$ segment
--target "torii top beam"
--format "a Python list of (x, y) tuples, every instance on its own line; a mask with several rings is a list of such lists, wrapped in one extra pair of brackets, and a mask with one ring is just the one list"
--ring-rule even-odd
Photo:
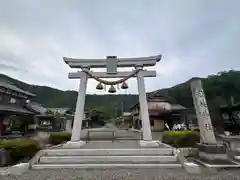
[(119, 67), (125, 67), (144, 66), (155, 66), (157, 62), (161, 61), (162, 55), (157, 55), (155, 56), (144, 57), (132, 58), (118, 58), (115, 56), (109, 56), (105, 59), (80, 59), (63, 57), (63, 59), (67, 65), (68, 64), (71, 68), (82, 68), (86, 67), (93, 68), (105, 68), (107, 65), (107, 60), (110, 59), (116, 62), (116, 66)]

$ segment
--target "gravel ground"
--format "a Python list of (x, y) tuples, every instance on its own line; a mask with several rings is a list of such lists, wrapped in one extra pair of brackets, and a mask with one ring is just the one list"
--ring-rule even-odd
[(0, 180), (196, 180), (240, 180), (240, 174), (239, 170), (235, 170), (229, 171), (225, 170), (213, 174), (207, 173), (200, 175), (194, 175), (188, 174), (182, 169), (126, 169), (116, 170), (112, 169), (104, 170), (94, 170), (88, 169), (90, 170), (74, 169), (51, 169), (53, 170), (29, 171), (19, 176), (0, 176)]

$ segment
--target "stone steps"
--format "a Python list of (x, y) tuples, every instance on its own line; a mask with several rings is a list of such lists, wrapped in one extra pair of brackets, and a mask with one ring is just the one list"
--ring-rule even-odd
[(239, 153), (240, 153), (240, 148), (236, 148), (236, 150), (235, 151)]
[(43, 169), (59, 169), (63, 168), (67, 169), (68, 168), (82, 169), (91, 168), (96, 169), (105, 168), (103, 169), (107, 168), (109, 169), (110, 168), (165, 168), (163, 169), (170, 168), (181, 168), (182, 166), (182, 165), (178, 163), (172, 164), (104, 164), (100, 163), (102, 164), (36, 164), (32, 166), (32, 169), (38, 170)]
[(44, 150), (44, 152), (35, 164), (31, 165), (33, 169), (59, 168), (127, 168), (173, 168), (177, 168), (181, 167), (181, 163), (178, 160), (177, 156), (175, 156), (173, 152), (173, 148), (138, 148), (134, 149), (52, 149)]
[(162, 156), (166, 155), (170, 156), (173, 155), (173, 150), (170, 148), (148, 148), (142, 149), (144, 148), (140, 149), (66, 149), (50, 149), (45, 151), (46, 156), (133, 156), (131, 155), (140, 156), (149, 156), (147, 155), (154, 156)]
[(123, 163), (127, 164), (146, 163), (154, 163), (152, 164), (161, 163), (173, 163), (177, 161), (177, 158), (174, 156), (43, 156), (42, 158), (41, 156), (39, 163), (42, 164), (68, 164), (75, 163), (73, 164), (100, 163)]
[(235, 160), (236, 160), (240, 161), (240, 156), (234, 156)]
[(234, 159), (239, 162), (240, 160), (240, 148), (236, 148), (235, 150), (235, 154)]

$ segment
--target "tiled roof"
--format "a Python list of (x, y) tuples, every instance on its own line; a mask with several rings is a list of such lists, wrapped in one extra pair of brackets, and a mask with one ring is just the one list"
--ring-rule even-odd
[(171, 110), (187, 110), (187, 108), (179, 104), (171, 104)]
[(162, 101), (172, 103), (176, 102), (175, 101), (174, 99), (165, 93), (161, 92), (158, 90), (154, 91), (149, 93), (147, 93), (147, 96), (148, 100), (154, 99), (152, 100), (156, 99), (156, 101), (159, 100), (157, 101)]
[(47, 110), (49, 110), (54, 113), (64, 114), (68, 112), (69, 111), (71, 110), (68, 108), (47, 108)]
[(0, 81), (0, 87), (2, 87), (18, 92), (24, 94), (28, 96), (32, 96), (32, 97), (36, 96), (36, 95), (29, 92), (23, 90), (15, 86), (10, 83), (8, 83), (4, 81)]
[[(159, 92), (159, 90), (157, 90), (152, 92), (146, 93), (148, 103), (149, 102), (169, 102), (171, 104), (175, 103), (175, 100), (171, 97), (165, 94), (166, 93)], [(136, 107), (139, 106), (139, 103), (136, 104), (132, 107), (129, 109), (131, 110)]]
[(26, 114), (33, 114), (33, 113), (22, 107), (17, 106), (13, 105), (10, 105), (0, 104), (0, 111), (8, 112), (12, 112)]
[(46, 113), (47, 109), (42, 106), (42, 105), (35, 102), (31, 102), (27, 104), (26, 103), (26, 108), (31, 110), (37, 113), (42, 114)]

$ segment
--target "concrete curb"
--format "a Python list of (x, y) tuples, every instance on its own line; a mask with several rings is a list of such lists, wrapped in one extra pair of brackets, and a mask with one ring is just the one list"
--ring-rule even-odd
[(171, 169), (180, 168), (183, 166), (180, 164), (38, 164), (33, 166), (33, 169), (39, 170), (40, 169), (54, 169), (58, 168), (59, 169), (63, 168), (66, 169), (70, 168), (81, 169), (99, 169), (104, 168), (102, 169), (110, 168), (108, 169), (121, 168), (132, 168), (130, 169), (139, 168), (156, 168)]
[(47, 147), (44, 149), (55, 149), (56, 148), (57, 149), (62, 147), (64, 143), (60, 144), (52, 146)]
[(198, 149), (196, 148), (179, 148), (180, 152), (182, 153), (184, 157), (188, 156), (192, 156), (197, 155), (198, 151)]
[(183, 167), (188, 173), (193, 174), (199, 174), (201, 173), (201, 169), (199, 165), (193, 162), (188, 162), (185, 157), (185, 156), (189, 155), (189, 150), (191, 150), (191, 148), (180, 148), (182, 149), (177, 149), (175, 150), (175, 154), (176, 154), (179, 160)]
[(5, 168), (7, 169), (0, 170), (0, 175), (4, 176), (5, 175), (20, 175), (27, 171), (29, 168), (30, 164), (28, 163), (19, 163), (21, 164), (17, 164), (10, 167)]
[(143, 130), (133, 129), (127, 129), (134, 132), (138, 132), (141, 133), (142, 131)]
[(193, 174), (201, 174), (201, 169), (199, 165), (193, 162), (189, 162), (185, 161), (183, 164), (183, 166), (188, 173)]
[(196, 159), (194, 160), (196, 161), (203, 166), (209, 168), (210, 169), (225, 168), (240, 168), (240, 164), (236, 162), (232, 161), (237, 164), (224, 164), (220, 165), (216, 164), (209, 164)]
[(45, 155), (46, 154), (46, 150), (50, 149), (54, 149), (57, 148), (57, 149), (63, 146), (63, 144), (59, 144), (59, 145), (52, 146), (50, 147), (46, 147), (46, 148), (41, 150), (37, 152), (35, 156), (29, 161), (30, 166), (28, 167), (30, 168), (39, 161), (40, 157)]
[(20, 175), (27, 171), (29, 169), (30, 165), (29, 163), (22, 163), (15, 165), (10, 168), (10, 174), (15, 175)]
[(1, 167), (0, 170), (0, 176), (10, 175), (8, 174), (10, 174), (9, 169), (12, 167)]
[(46, 151), (45, 150), (42, 150), (38, 151), (34, 157), (29, 161), (30, 166), (28, 167), (30, 168), (35, 164), (37, 164), (38, 160), (39, 162), (40, 157), (45, 155), (46, 153)]
[(160, 141), (159, 140), (160, 144), (161, 144), (168, 148), (173, 148), (174, 150), (174, 147), (170, 145), (164, 143)]

